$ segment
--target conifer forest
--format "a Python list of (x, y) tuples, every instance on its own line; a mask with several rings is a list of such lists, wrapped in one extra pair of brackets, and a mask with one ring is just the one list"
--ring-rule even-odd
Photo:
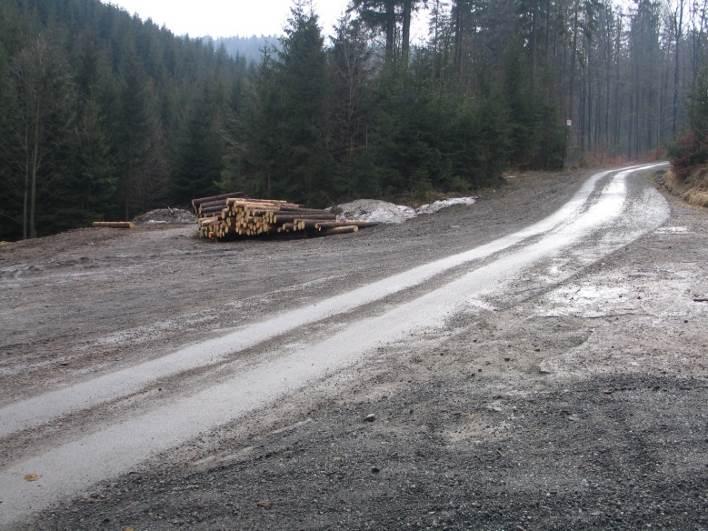
[[(96, 0), (1, 0), (0, 13), (0, 240), (31, 238), (106, 219), (128, 219), (153, 207), (186, 206), (191, 198), (235, 190), (268, 197), (280, 197), (320, 208), (341, 200), (364, 197), (424, 196), (431, 192), (469, 191), (495, 184), (505, 171), (520, 169), (554, 169), (604, 161), (655, 158), (669, 152), (706, 160), (708, 109), (708, 3), (704, 0), (353, 0), (334, 28), (324, 28), (308, 2), (294, 2), (277, 46), (261, 48), (258, 59), (230, 53), (216, 41), (176, 36), (166, 29)], [(430, 21), (426, 38), (412, 38), (411, 21), (423, 9)]]

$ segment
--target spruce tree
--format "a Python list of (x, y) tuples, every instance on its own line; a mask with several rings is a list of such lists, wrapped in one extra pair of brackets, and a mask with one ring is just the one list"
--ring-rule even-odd
[(221, 178), (223, 152), (222, 147), (222, 137), (217, 127), (213, 101), (214, 97), (210, 88), (204, 87), (193, 103), (189, 112), (189, 118), (180, 148), (180, 152), (172, 188), (172, 197), (178, 204), (187, 205), (192, 197), (216, 194), (219, 190), (218, 184)]
[(326, 98), (328, 89), (324, 43), (316, 14), (305, 9), (304, 2), (297, 1), (291, 11), (291, 16), (285, 29), (285, 35), (281, 41), (281, 50), (277, 51), (276, 78), (280, 86), (280, 118), (277, 136), (282, 147), (279, 153), (283, 157), (275, 161), (274, 176), (274, 191), (287, 194), (312, 204), (321, 204), (326, 201), (330, 184), (331, 159), (326, 149)]

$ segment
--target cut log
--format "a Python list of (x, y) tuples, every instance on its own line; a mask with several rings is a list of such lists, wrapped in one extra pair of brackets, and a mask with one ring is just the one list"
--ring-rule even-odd
[(219, 213), (223, 211), (227, 208), (224, 203), (216, 206), (204, 208), (199, 210), (199, 215), (203, 217), (204, 216), (215, 213)]
[(378, 223), (372, 222), (355, 221), (351, 221), (347, 220), (347, 221), (320, 222), (318, 222), (317, 230), (325, 230), (333, 228), (348, 226), (356, 226), (359, 228), (364, 228), (376, 226), (378, 225)]
[(359, 227), (353, 225), (345, 226), (337, 227), (329, 229), (324, 232), (325, 235), (333, 235), (342, 234), (355, 233), (359, 231)]
[(299, 214), (304, 216), (308, 214), (326, 214), (331, 215), (337, 217), (333, 213), (326, 211), (328, 210), (305, 208), (296, 208), (280, 207), (279, 212), (286, 215), (291, 214)]
[(117, 221), (113, 222), (93, 222), (93, 227), (104, 228), (129, 229), (135, 228), (133, 222), (120, 221), (120, 222)]
[(204, 227), (206, 226), (210, 226), (219, 222), (219, 218), (215, 216), (213, 217), (200, 218), (199, 222), (200, 226)]
[(212, 201), (203, 203), (199, 205), (199, 210), (200, 212), (205, 210), (206, 209), (210, 208), (215, 207), (225, 208), (227, 205), (226, 200), (219, 200), (217, 201)]
[(248, 198), (244, 199), (230, 198), (226, 200), (229, 206), (242, 206), (246, 208), (261, 208), (265, 206), (269, 206), (281, 208), (291, 208), (298, 209), (302, 205), (279, 200), (263, 200)]
[(200, 204), (207, 202), (219, 200), (225, 200), (231, 198), (240, 198), (245, 197), (245, 193), (241, 192), (231, 192), (217, 195), (198, 198), (192, 199), (192, 205), (195, 210)]
[(276, 214), (274, 222), (280, 224), (288, 222), (292, 222), (296, 220), (309, 221), (314, 221), (316, 222), (321, 221), (332, 220), (336, 220), (336, 215), (327, 213), (320, 214), (309, 214), (305, 215), (297, 214)]

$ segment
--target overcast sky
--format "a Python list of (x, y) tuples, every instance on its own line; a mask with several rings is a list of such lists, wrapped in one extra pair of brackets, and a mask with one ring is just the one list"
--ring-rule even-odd
[[(288, 18), (292, 0), (110, 0), (111, 3), (127, 10), (132, 14), (136, 13), (143, 19), (151, 18), (160, 25), (164, 25), (178, 35), (188, 34), (193, 37), (209, 35), (215, 37), (242, 35), (242, 36), (280, 34)], [(349, 0), (313, 0), (315, 10), (320, 17), (320, 24), (327, 34), (331, 34), (331, 29), (346, 8)], [(417, 33), (422, 34), (426, 23), (424, 17), (419, 17)]]

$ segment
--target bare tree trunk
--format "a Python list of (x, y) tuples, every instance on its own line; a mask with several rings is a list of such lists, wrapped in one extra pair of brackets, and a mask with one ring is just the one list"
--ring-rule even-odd
[(464, 27), (464, 23), (463, 8), (460, 1), (458, 0), (455, 19), (455, 47), (454, 58), (455, 70), (460, 80), (462, 79), (463, 69), (463, 45), (464, 41), (463, 37)]
[(612, 12), (609, 6), (605, 6), (604, 17), (605, 25), (603, 29), (604, 47), (604, 94), (602, 111), (598, 111), (598, 120), (602, 121), (601, 131), (598, 137), (598, 141), (605, 153), (609, 153), (610, 137), (610, 116), (611, 94), (612, 61), (613, 43), (611, 28)]
[(639, 120), (641, 96), (641, 89), (639, 71), (639, 65), (635, 65), (634, 68), (635, 74), (634, 78), (635, 94), (634, 110), (631, 116), (632, 116), (634, 136), (634, 145), (633, 152), (636, 158), (640, 152), (640, 143)]
[(133, 188), (132, 182), (134, 171), (132, 167), (132, 162), (127, 165), (123, 186), (124, 186), (123, 194), (124, 206), (124, 219), (130, 219), (130, 209), (132, 186)]
[(40, 119), (41, 103), (38, 98), (36, 104), (34, 126), (32, 153), (31, 189), (30, 200), (30, 209), (29, 226), (30, 238), (36, 238), (36, 199), (37, 177), (40, 161)]
[(535, 2), (534, 5), (532, 15), (531, 42), (529, 48), (530, 48), (531, 62), (531, 86), (534, 91), (536, 87), (537, 53), (537, 28), (538, 6)]
[(586, 31), (584, 41), (586, 55), (584, 73), (584, 100), (583, 116), (584, 114), (583, 124), (584, 128), (583, 133), (583, 149), (591, 152), (593, 148), (592, 143), (592, 84), (591, 41), (589, 35)]
[(675, 57), (674, 80), (673, 107), (673, 120), (672, 131), (674, 138), (677, 136), (678, 110), (679, 89), (680, 81), (680, 46), (682, 35), (684, 8), (684, 0), (679, 0), (679, 5), (673, 18), (674, 22), (675, 38)]
[(545, 18), (545, 51), (546, 67), (549, 63), (550, 43), (550, 18), (551, 2), (550, 0), (546, 0), (545, 5), (545, 11), (546, 9)]
[(403, 16), (402, 39), (402, 63), (403, 69), (407, 69), (409, 64), (410, 46), (410, 35), (412, 14), (413, 0), (404, 0), (403, 5)]
[(439, 68), (441, 51), (440, 52), (439, 39), (439, 28), (440, 0), (435, 0), (435, 4), (433, 11), (434, 16), (433, 21), (434, 28), (433, 33), (433, 46), (434, 54), (433, 59), (431, 62), (431, 72), (433, 80), (437, 80)]
[(695, 10), (699, 10), (701, 14), (697, 33), (694, 26), (693, 36), (692, 65), (692, 85), (694, 89), (696, 84), (702, 57), (698, 57), (706, 51), (699, 49), (701, 48), (706, 28), (706, 17), (708, 14), (708, 0), (704, 0), (701, 8), (699, 8), (697, 1), (694, 7), (694, 16), (695, 14)]
[(621, 123), (620, 102), (621, 95), (620, 91), (621, 69), (621, 40), (622, 28), (623, 26), (621, 16), (618, 16), (617, 21), (617, 26), (615, 50), (616, 56), (615, 94), (614, 103), (614, 118), (615, 122), (614, 129), (614, 142), (619, 149), (621, 140)]
[(610, 24), (611, 18), (611, 14), (608, 9), (606, 16), (606, 52), (605, 85), (605, 105), (604, 128), (602, 140), (605, 152), (609, 151), (610, 137), (610, 117), (611, 95), (612, 58), (612, 40)]
[(27, 239), (29, 235), (28, 210), (30, 187), (30, 160), (29, 137), (29, 128), (27, 124), (25, 124), (24, 146), (25, 160), (24, 190), (23, 199), (23, 239)]
[(658, 86), (658, 91), (657, 128), (657, 146), (661, 146), (663, 142), (664, 105), (665, 95), (664, 91), (665, 87), (663, 81), (665, 77), (664, 74), (666, 57), (664, 57), (660, 69), (659, 74), (660, 78)]
[(388, 0), (386, 3), (386, 62), (390, 64), (394, 61), (395, 44), (396, 22), (395, 4), (394, 0)]
[[(569, 130), (570, 137), (568, 147), (569, 151), (577, 147), (577, 125), (575, 121), (576, 112), (575, 97), (576, 60), (577, 56), (577, 38), (579, 22), (579, 0), (576, 0), (574, 6), (573, 38), (572, 43), (572, 47), (570, 51), (571, 55), (569, 94), (569, 114), (571, 122), (570, 132)], [(573, 153), (568, 153), (572, 156), (576, 155)]]

